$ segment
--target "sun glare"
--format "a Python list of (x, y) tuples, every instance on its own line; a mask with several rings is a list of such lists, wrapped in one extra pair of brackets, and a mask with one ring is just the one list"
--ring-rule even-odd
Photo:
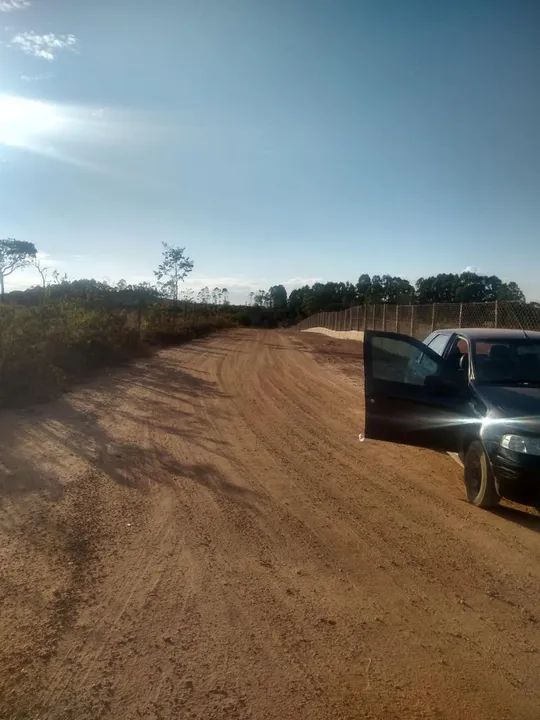
[(13, 96), (0, 95), (0, 145), (37, 150), (52, 136), (57, 134), (65, 124), (65, 120), (57, 109), (51, 104), (41, 101)]

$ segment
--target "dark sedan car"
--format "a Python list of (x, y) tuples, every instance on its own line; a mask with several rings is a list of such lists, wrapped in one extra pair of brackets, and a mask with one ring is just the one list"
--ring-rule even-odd
[(365, 437), (460, 453), (464, 466), (465, 485), (469, 501), (481, 507), (492, 507), (503, 497), (540, 508), (540, 332), (487, 329), (447, 329), (434, 331), (423, 343), (411, 337), (394, 333), (367, 331), (364, 340), (366, 415)]

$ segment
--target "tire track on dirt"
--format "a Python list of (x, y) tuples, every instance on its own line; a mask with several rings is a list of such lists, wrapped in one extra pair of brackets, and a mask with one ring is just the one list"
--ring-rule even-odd
[[(484, 514), (462, 503), (457, 468), (443, 456), (414, 448), (356, 442), (362, 411), (359, 346), (316, 336), (306, 337), (284, 332), (238, 330), (163, 351), (154, 359), (95, 382), (22, 422), (27, 431), (13, 442), (36, 484), (44, 461), (55, 482), (46, 504), (39, 489), (13, 500), (4, 526), (8, 562), (40, 580), (44, 594), (65, 586), (59, 562), (38, 571), (40, 554), (24, 559), (21, 536), (12, 534), (22, 521), (60, 512), (65, 485), (70, 482), (82, 521), (92, 520), (92, 500), (85, 500), (79, 482), (89, 468), (99, 477), (102, 513), (95, 530), (96, 571), (79, 588), (73, 617), (61, 630), (51, 654), (0, 705), (1, 716), (61, 720), (105, 718), (293, 719), (329, 720), (446, 718), (456, 720), (514, 717), (530, 720), (537, 717), (540, 637), (534, 614), (538, 602), (540, 549), (533, 516)], [(10, 643), (27, 642), (18, 613), (9, 605)], [(50, 605), (42, 601), (43, 614), (35, 622), (46, 624)]]

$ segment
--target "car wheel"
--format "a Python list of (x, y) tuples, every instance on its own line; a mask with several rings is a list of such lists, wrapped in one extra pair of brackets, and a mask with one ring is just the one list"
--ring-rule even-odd
[(482, 443), (476, 440), (469, 445), (465, 454), (464, 475), (467, 497), (470, 502), (478, 507), (487, 508), (495, 507), (499, 503), (500, 497), (498, 493), (490, 463)]

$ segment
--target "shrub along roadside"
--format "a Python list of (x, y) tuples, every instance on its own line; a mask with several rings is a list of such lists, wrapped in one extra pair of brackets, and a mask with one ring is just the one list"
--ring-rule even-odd
[(72, 301), (63, 301), (35, 307), (0, 306), (0, 407), (50, 399), (69, 386), (71, 382), (81, 379), (99, 368), (123, 362), (135, 357), (150, 354), (155, 347), (184, 342), (233, 325), (231, 318), (226, 315), (211, 315), (186, 311), (180, 307), (159, 304), (136, 310), (110, 310), (102, 308), (89, 308)]

